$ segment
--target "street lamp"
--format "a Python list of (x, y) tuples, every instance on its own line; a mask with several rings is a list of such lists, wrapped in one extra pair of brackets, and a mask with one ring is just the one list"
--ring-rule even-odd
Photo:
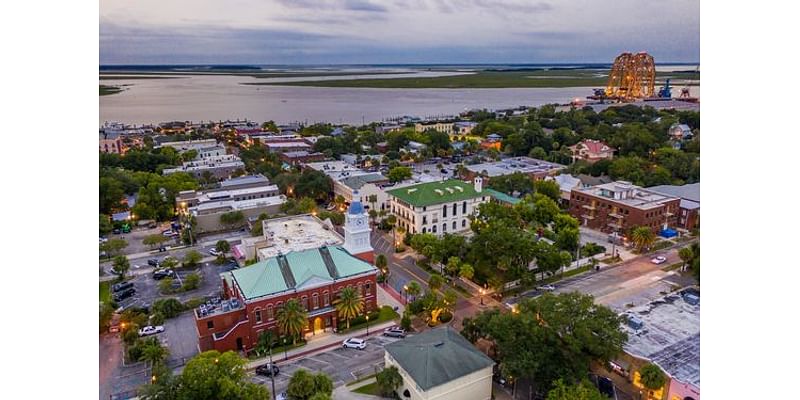
[(286, 360), (288, 359), (287, 352), (287, 346), (286, 348), (287, 340), (285, 336), (283, 338), (284, 353), (285, 357), (284, 359)]
[(366, 335), (369, 336), (369, 315), (366, 315)]
[(152, 375), (151, 378), (151, 384), (155, 384), (157, 379), (156, 375)]
[(405, 303), (408, 304), (408, 286), (406, 285), (403, 286), (405, 297)]
[(481, 294), (480, 301), (480, 305), (484, 305), (484, 297), (485, 291), (484, 289), (480, 289), (480, 296)]

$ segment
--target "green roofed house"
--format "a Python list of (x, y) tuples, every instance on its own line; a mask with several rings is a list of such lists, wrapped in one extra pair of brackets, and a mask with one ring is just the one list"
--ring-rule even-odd
[(261, 332), (272, 331), (277, 337), (282, 335), (277, 326), (277, 312), (290, 299), (296, 299), (308, 312), (308, 320), (303, 334), (307, 336), (326, 331), (335, 331), (338, 324), (336, 311), (332, 304), (343, 287), (354, 287), (364, 300), (365, 310), (373, 310), (377, 308), (376, 278), (377, 270), (371, 263), (350, 254), (343, 246), (324, 246), (285, 253), (265, 259), (255, 264), (221, 274), (225, 300), (207, 302), (195, 310), (195, 317), (201, 351), (216, 350), (223, 352), (230, 350), (246, 352), (255, 348)]
[(385, 346), (385, 367), (396, 366), (404, 381), (396, 391), (400, 399), (423, 400), (484, 400), (492, 398), (492, 377), (494, 362), (476, 348), (453, 328), (449, 326), (432, 329)]
[(410, 233), (429, 233), (440, 235), (447, 233), (461, 233), (469, 231), (470, 227), (469, 216), (476, 212), (478, 205), (490, 201), (491, 194), (482, 188), (483, 181), (481, 177), (476, 177), (473, 184), (454, 179), (424, 183), (388, 190), (391, 211), (397, 218), (397, 225), (403, 228)]

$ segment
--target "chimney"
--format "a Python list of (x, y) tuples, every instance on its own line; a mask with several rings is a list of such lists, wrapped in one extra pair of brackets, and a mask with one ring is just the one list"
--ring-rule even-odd
[(482, 192), (482, 177), (478, 176), (474, 178), (474, 185), (475, 191), (479, 193)]

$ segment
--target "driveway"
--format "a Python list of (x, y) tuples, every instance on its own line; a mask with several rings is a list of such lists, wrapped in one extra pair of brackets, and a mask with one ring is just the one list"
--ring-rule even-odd
[[(400, 339), (377, 336), (368, 338), (366, 350), (347, 349), (340, 347), (336, 347), (328, 351), (311, 356), (287, 362), (281, 362), (283, 354), (273, 354), (273, 359), (281, 371), (275, 378), (275, 393), (285, 392), (292, 374), (299, 369), (305, 369), (312, 373), (324, 372), (331, 378), (335, 388), (360, 377), (372, 374), (382, 369), (384, 362), (384, 346)], [(271, 378), (262, 376), (252, 375), (251, 381), (264, 385), (271, 391)]]
[(168, 360), (178, 364), (183, 364), (191, 358), (199, 353), (197, 332), (194, 317), (193, 311), (187, 311), (174, 318), (165, 321), (164, 325), (165, 329), (163, 333), (158, 335), (160, 340), (169, 350), (170, 354)]

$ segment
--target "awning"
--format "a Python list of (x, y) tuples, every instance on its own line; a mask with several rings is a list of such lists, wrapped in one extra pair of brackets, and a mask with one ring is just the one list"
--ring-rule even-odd
[(245, 252), (241, 249), (239, 248), (243, 245), (239, 244), (241, 245), (237, 245), (233, 246), (232, 251), (233, 254), (236, 259), (245, 259)]

